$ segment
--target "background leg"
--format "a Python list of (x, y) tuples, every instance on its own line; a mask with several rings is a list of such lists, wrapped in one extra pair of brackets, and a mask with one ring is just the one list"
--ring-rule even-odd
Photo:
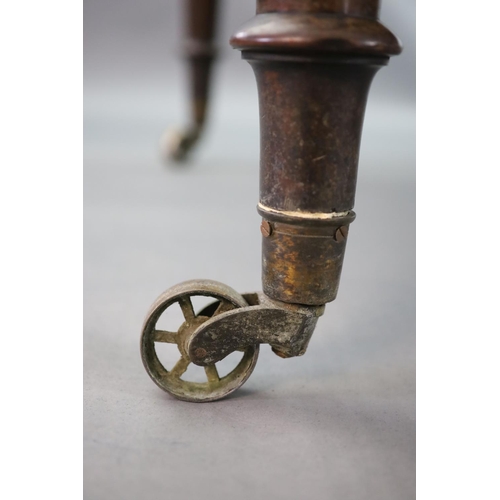
[(187, 60), (189, 69), (191, 112), (191, 123), (183, 130), (172, 129), (167, 132), (163, 146), (165, 156), (176, 161), (181, 161), (186, 159), (189, 152), (197, 142), (201, 135), (206, 116), (209, 96), (210, 73), (215, 54), (215, 50), (213, 42), (215, 30), (216, 13), (218, 0), (189, 0), (185, 2), (186, 31), (187, 35), (184, 50)]

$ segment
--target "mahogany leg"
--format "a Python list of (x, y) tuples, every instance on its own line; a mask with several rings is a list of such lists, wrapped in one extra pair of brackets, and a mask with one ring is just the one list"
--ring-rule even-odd
[(379, 0), (257, 0), (257, 15), (241, 27), (231, 39), (231, 46), (242, 51), (242, 58), (249, 62), (256, 75), (259, 97), (261, 137), (259, 212), (267, 229), (263, 234), (263, 290), (270, 298), (289, 303), (320, 305), (334, 300), (337, 294), (349, 227), (355, 216), (353, 212), (361, 136), (365, 107), (371, 82), (376, 72), (388, 63), (390, 56), (401, 53), (400, 41), (378, 21)]
[(185, 0), (186, 38), (184, 45), (184, 51), (189, 70), (190, 88), (191, 122), (187, 127), (181, 130), (173, 129), (167, 131), (165, 142), (166, 156), (176, 161), (184, 161), (201, 136), (207, 113), (211, 70), (215, 55), (214, 38), (218, 0)]

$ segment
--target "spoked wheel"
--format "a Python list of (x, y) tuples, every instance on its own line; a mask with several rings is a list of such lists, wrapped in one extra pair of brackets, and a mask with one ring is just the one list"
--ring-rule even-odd
[[(141, 354), (144, 365), (151, 378), (161, 388), (182, 401), (205, 402), (221, 399), (239, 388), (250, 376), (255, 366), (259, 351), (259, 345), (245, 347), (242, 359), (232, 371), (223, 377), (219, 376), (216, 364), (204, 366), (207, 382), (191, 382), (181, 378), (191, 362), (187, 352), (187, 345), (191, 337), (198, 327), (212, 317), (230, 310), (248, 305), (244, 298), (234, 290), (224, 284), (209, 280), (196, 280), (185, 282), (175, 286), (165, 292), (156, 300), (146, 318), (143, 328), (141, 340)], [(185, 320), (177, 331), (167, 331), (156, 328), (159, 318), (169, 307), (176, 303), (180, 306)], [(176, 344), (180, 353), (180, 358), (171, 370), (167, 370), (158, 359), (155, 346), (159, 342)], [(195, 296), (206, 296), (215, 298), (214, 303), (206, 307), (199, 313), (195, 314), (191, 298)]]

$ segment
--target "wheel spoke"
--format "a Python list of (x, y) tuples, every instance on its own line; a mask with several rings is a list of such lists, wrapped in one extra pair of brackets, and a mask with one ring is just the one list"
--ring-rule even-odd
[(220, 303), (217, 308), (213, 315), (214, 316), (216, 316), (223, 313), (228, 311), (234, 309), (234, 305), (230, 302), (226, 300), (221, 300)]
[(173, 368), (169, 373), (174, 376), (176, 377), (180, 377), (187, 369), (190, 363), (189, 359), (182, 357), (176, 364)]
[(176, 337), (178, 333), (174, 332), (167, 331), (161, 330), (155, 330), (153, 336), (155, 342), (173, 343), (177, 343)]
[(187, 295), (179, 299), (179, 304), (182, 310), (185, 320), (188, 321), (194, 319), (195, 316), (192, 304), (190, 299)]
[(216, 364), (212, 365), (205, 366), (205, 370), (209, 384), (211, 384), (219, 382), (220, 378), (216, 367), (215, 365)]

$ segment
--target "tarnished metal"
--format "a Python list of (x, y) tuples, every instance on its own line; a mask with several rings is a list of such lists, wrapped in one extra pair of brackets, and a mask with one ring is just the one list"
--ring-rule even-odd
[[(324, 313), (324, 306), (310, 307), (296, 305), (275, 301), (262, 293), (245, 294), (244, 297), (249, 305), (243, 308), (235, 309), (213, 317), (201, 325), (191, 337), (187, 348), (189, 356), (195, 364), (202, 366), (218, 362), (233, 351), (244, 349), (252, 345), (264, 343), (268, 344), (283, 357), (299, 356), (304, 354), (318, 319)], [(203, 352), (204, 356), (197, 356), (198, 352)]]
[(309, 305), (322, 305), (335, 299), (339, 285), (346, 243), (345, 239), (337, 240), (335, 236), (339, 228), (331, 225), (311, 226), (275, 222), (273, 232), (271, 236), (262, 240), (263, 291), (269, 296), (285, 302)]
[[(206, 365), (207, 383), (201, 383), (188, 381), (181, 378), (193, 360), (189, 355), (187, 347), (197, 329), (212, 318), (229, 310), (249, 306), (244, 298), (228, 286), (211, 280), (192, 280), (174, 286), (159, 296), (152, 306), (144, 322), (141, 339), (141, 354), (143, 363), (152, 380), (161, 388), (181, 400), (196, 402), (205, 402), (217, 400), (229, 394), (241, 386), (248, 378), (254, 369), (260, 348), (257, 344), (246, 346), (242, 358), (236, 368), (224, 377), (219, 378), (215, 363)], [(161, 315), (171, 306), (178, 303), (181, 308), (185, 320), (176, 332), (158, 330), (156, 326)], [(156, 342), (165, 342), (177, 345), (180, 353), (179, 361), (170, 371), (165, 368), (158, 358), (155, 348)], [(195, 314), (191, 300), (192, 296), (204, 296), (213, 297), (216, 301), (217, 307), (209, 311), (205, 309), (202, 314)]]
[[(257, 0), (257, 16), (241, 27), (231, 40), (232, 46), (242, 51), (242, 56), (254, 69), (258, 87), (261, 131), (260, 196), (257, 210), (261, 216), (263, 293), (241, 295), (222, 284), (202, 281), (185, 283), (166, 292), (153, 306), (143, 327), (142, 354), (145, 367), (158, 385), (178, 398), (193, 401), (208, 401), (220, 398), (236, 389), (248, 378), (255, 364), (260, 343), (268, 343), (279, 357), (290, 357), (304, 354), (319, 317), (323, 314), (325, 304), (336, 299), (350, 225), (355, 219), (354, 206), (361, 133), (368, 92), (373, 76), (401, 47), (396, 37), (378, 21), (379, 0)], [(186, 319), (177, 332), (158, 331), (155, 325), (162, 312), (177, 300)], [(180, 362), (169, 372), (162, 367), (154, 351), (155, 342), (176, 343), (181, 354)], [(226, 377), (219, 379), (215, 364), (231, 353), (239, 350), (245, 352), (239, 365)], [(207, 384), (193, 384), (184, 382), (181, 377), (190, 362), (206, 368)], [(195, 314), (188, 298), (196, 294), (212, 296), (216, 300)], [(193, 45), (198, 56), (205, 53), (200, 46)]]
[(262, 276), (264, 293), (277, 300), (308, 305), (320, 305), (334, 300), (338, 291), (349, 224), (356, 218), (353, 210), (331, 213), (274, 210), (259, 203), (258, 208), (260, 215), (272, 220), (273, 231), (262, 240)]
[(340, 226), (335, 232), (334, 237), (335, 241), (339, 243), (343, 242), (347, 237), (348, 231), (348, 226)]
[(263, 220), (260, 227), (261, 233), (265, 238), (270, 237), (273, 231), (273, 227), (271, 223), (269, 221)]

